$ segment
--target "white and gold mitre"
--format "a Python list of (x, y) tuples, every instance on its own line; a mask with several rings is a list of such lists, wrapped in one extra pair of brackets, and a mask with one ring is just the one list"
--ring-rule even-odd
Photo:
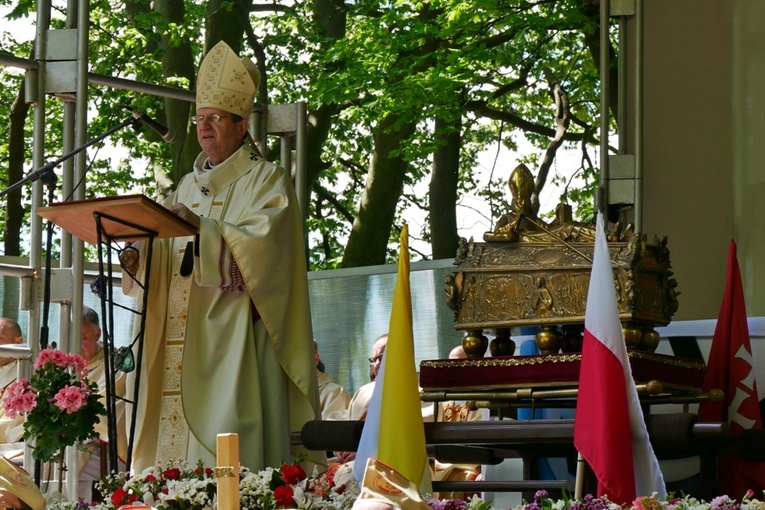
[(197, 109), (206, 108), (215, 108), (247, 118), (250, 113), (260, 80), (260, 74), (255, 64), (248, 57), (241, 60), (225, 42), (221, 41), (210, 50), (201, 63), (197, 79), (196, 105)]

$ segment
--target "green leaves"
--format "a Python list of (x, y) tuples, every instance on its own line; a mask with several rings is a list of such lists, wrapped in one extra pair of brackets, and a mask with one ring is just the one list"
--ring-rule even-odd
[[(47, 462), (57, 460), (64, 447), (82, 443), (89, 439), (99, 437), (94, 426), (107, 411), (100, 399), (98, 385), (80, 376), (87, 363), (79, 356), (70, 356), (57, 351), (43, 350), (38, 358), (38, 366), (30, 379), (28, 389), (36, 394), (36, 404), (32, 410), (26, 413), (23, 438), (27, 441), (33, 440), (33, 458)], [(39, 364), (47, 355), (49, 360)], [(17, 385), (24, 383), (20, 380)]]
[[(580, 146), (585, 126), (597, 133), (599, 78), (590, 42), (598, 30), (598, 13), (582, 1), (529, 2), (521, 0), (310, 0), (306, 2), (258, 4), (225, 0), (211, 4), (196, 0), (94, 0), (90, 2), (90, 72), (191, 90), (207, 36), (242, 41), (242, 56), (262, 53), (270, 103), (307, 102), (309, 110), (309, 257), (312, 268), (335, 267), (343, 256), (375, 156), (398, 157), (406, 168), (405, 187), (408, 193), (393, 196), (394, 224), (400, 224), (410, 207), (420, 211), (439, 199), (411, 191), (428, 185), (434, 156), (446, 148), (434, 135), (434, 118), (461, 125), (458, 198), (476, 194), (500, 210), (507, 197), (505, 182), (515, 160), (487, 178), (476, 165), (479, 153), (502, 146), (516, 150), (521, 139), (530, 141), (516, 159), (536, 164), (553, 135), (555, 110), (544, 71), (547, 67), (566, 90), (576, 122), (569, 129), (566, 148), (583, 152), (598, 141), (593, 139)], [(187, 121), (192, 105), (143, 93), (92, 85), (89, 90), (88, 136), (98, 135), (125, 117), (120, 105), (129, 103), (183, 134), (174, 146), (162, 143), (151, 133), (126, 130), (116, 133), (102, 149), (89, 151), (88, 196), (130, 192), (156, 193), (155, 175), (176, 178), (187, 172), (199, 146)], [(565, 200), (588, 206), (596, 169), (560, 161), (556, 178), (565, 187), (573, 173), (585, 177), (566, 186)], [(61, 153), (61, 104), (49, 100), (46, 151), (51, 157)], [(0, 70), (0, 109), (14, 102), (21, 77)], [(388, 148), (379, 147), (372, 136), (385, 119), (392, 119), (377, 140), (406, 132), (406, 138)], [(29, 56), (30, 46), (3, 38), (0, 48), (18, 56)], [(29, 16), (36, 8), (32, 0), (15, 1), (11, 17)], [(31, 121), (27, 119), (25, 147), (31, 147)], [(237, 14), (249, 9), (249, 17), (241, 25)], [(0, 163), (6, 158), (5, 141), (0, 142)], [(0, 140), (7, 140), (7, 126), (0, 124)], [(435, 234), (426, 230), (421, 234), (428, 240)], [(1, 181), (6, 168), (0, 164)]]

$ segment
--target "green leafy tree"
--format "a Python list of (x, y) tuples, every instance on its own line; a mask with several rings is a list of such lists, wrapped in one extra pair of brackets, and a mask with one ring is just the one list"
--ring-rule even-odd
[[(383, 263), (395, 258), (399, 227), (414, 210), (427, 221), (409, 231), (432, 246), (418, 254), (422, 259), (452, 257), (458, 244), (458, 205), (465, 194), (481, 195), (491, 206), (491, 217), (499, 217), (507, 208), (506, 180), (512, 168), (496, 169), (486, 186), (477, 187), (477, 156), (491, 146), (516, 150), (524, 138), (536, 148), (520, 159), (538, 170), (537, 192), (550, 180), (564, 187), (563, 200), (589, 205), (597, 171), (589, 155), (597, 144), (599, 14), (592, 0), (521, 1), (479, 0), (400, 0), (395, 2), (326, 0), (256, 3), (249, 0), (132, 0), (128, 2), (96, 0), (90, 4), (91, 72), (192, 91), (199, 59), (217, 40), (226, 40), (238, 53), (255, 57), (263, 76), (258, 98), (261, 103), (307, 102), (309, 108), (307, 153), (309, 193), (307, 220), (309, 262), (312, 268), (348, 267)], [(194, 105), (177, 97), (160, 97), (92, 84), (89, 99), (95, 114), (89, 122), (89, 134), (98, 134), (125, 116), (127, 103), (166, 123), (179, 134), (175, 143), (168, 145), (149, 132), (139, 136), (125, 129), (112, 140), (127, 152), (120, 160), (114, 153), (93, 155), (87, 181), (92, 193), (107, 192), (107, 187), (163, 194), (174, 187), (200, 149), (190, 119)], [(559, 149), (581, 150), (583, 163), (560, 174), (551, 173)], [(12, 16), (22, 16), (34, 7), (28, 1), (17, 4)], [(568, 180), (575, 174), (585, 179), (585, 187), (573, 188)], [(268, 158), (278, 160), (278, 152), (271, 151)], [(0, 75), (3, 84), (14, 83)]]

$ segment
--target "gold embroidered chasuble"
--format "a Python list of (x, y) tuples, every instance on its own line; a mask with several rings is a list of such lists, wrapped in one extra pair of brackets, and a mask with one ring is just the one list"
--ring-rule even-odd
[[(319, 410), (308, 296), (302, 218), (289, 177), (283, 169), (256, 156), (249, 148), (243, 147), (214, 169), (203, 171), (204, 152), (196, 159), (194, 172), (186, 175), (165, 204), (183, 203), (202, 218), (197, 242), (192, 238), (163, 239), (155, 241), (149, 286), (148, 309), (133, 458), (134, 473), (168, 459), (185, 459), (192, 463), (201, 458), (210, 466), (214, 465), (216, 442), (218, 433), (239, 433), (241, 465), (257, 470), (293, 461), (289, 445), (289, 432), (300, 430), (306, 421), (317, 419)], [(193, 256), (193, 269), (187, 277), (181, 269), (187, 246), (199, 253)], [(308, 452), (311, 460), (322, 464), (321, 452)], [(253, 302), (260, 318), (253, 320)], [(137, 276), (142, 281), (145, 263)]]

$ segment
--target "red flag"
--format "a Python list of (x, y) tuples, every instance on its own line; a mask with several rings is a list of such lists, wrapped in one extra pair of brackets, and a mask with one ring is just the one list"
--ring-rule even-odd
[(615, 504), (631, 503), (637, 496), (649, 496), (656, 491), (661, 498), (666, 497), (666, 490), (658, 462), (651, 447), (630, 366), (619, 317), (612, 266), (604, 231), (602, 215), (599, 212), (592, 268), (585, 314), (585, 327), (575, 421), (574, 444), (593, 470), (598, 480), (598, 496), (607, 495)]
[[(731, 436), (737, 436), (747, 429), (758, 430), (763, 428), (759, 407), (758, 396), (752, 360), (752, 354), (741, 277), (736, 254), (736, 243), (731, 241), (730, 246), (725, 290), (713, 338), (703, 389), (707, 391), (717, 388), (725, 391), (725, 399), (720, 403), (703, 402), (698, 406), (700, 420), (730, 422)], [(736, 456), (720, 456), (718, 460), (718, 492), (739, 500), (749, 488), (760, 494), (765, 487), (765, 462), (748, 462)]]

